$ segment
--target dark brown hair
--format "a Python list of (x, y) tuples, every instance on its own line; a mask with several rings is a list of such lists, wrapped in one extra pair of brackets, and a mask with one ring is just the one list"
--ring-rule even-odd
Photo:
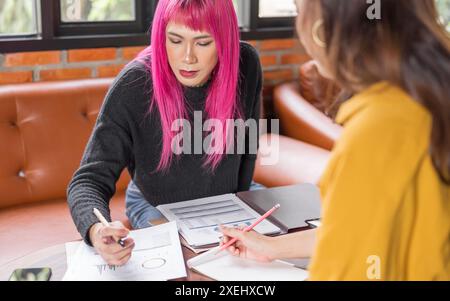
[(450, 182), (450, 38), (443, 25), (439, 23), (435, 0), (381, 0), (381, 19), (370, 20), (367, 15), (369, 5), (366, 0), (324, 0), (316, 1), (306, 0), (311, 3), (320, 3), (322, 16), (324, 23), (324, 40), (331, 71), (337, 82), (344, 90), (345, 94), (349, 95), (380, 81), (387, 81), (403, 89), (430, 112), (433, 119), (430, 152), (435, 167), (441, 178), (446, 184)]

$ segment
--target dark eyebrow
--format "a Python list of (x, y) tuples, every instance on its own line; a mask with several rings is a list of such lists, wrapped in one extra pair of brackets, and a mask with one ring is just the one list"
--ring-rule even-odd
[[(193, 39), (196, 40), (208, 38), (212, 38), (211, 37), (210, 35), (204, 35), (202, 36), (198, 36)], [(169, 35), (175, 36), (181, 39), (184, 39), (184, 37), (178, 34), (172, 32), (168, 32)]]

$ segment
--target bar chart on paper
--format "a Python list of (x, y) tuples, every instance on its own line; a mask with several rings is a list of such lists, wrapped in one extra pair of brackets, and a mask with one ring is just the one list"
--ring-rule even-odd
[[(180, 233), (191, 246), (213, 246), (218, 244), (222, 235), (219, 229), (220, 225), (232, 227), (245, 227), (249, 226), (261, 216), (233, 194), (224, 195), (190, 201), (158, 206), (158, 208), (167, 219), (172, 221), (176, 221), (179, 227)], [(275, 234), (280, 233), (280, 229), (265, 219), (254, 230), (263, 234)]]
[(191, 230), (206, 228), (221, 224), (233, 226), (237, 226), (243, 224), (249, 225), (255, 217), (243, 208), (231, 200), (223, 200), (206, 204), (176, 208), (171, 210), (176, 217), (184, 222), (187, 227)]

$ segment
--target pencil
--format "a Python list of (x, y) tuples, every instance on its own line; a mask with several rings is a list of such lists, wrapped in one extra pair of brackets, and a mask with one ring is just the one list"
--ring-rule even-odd
[[(98, 209), (94, 208), (93, 211), (93, 212), (100, 221), (105, 227), (108, 227), (109, 225), (108, 221), (105, 218)], [(125, 247), (125, 242), (121, 239), (120, 239), (116, 242), (123, 247)]]
[[(256, 221), (251, 225), (247, 227), (242, 231), (247, 232), (251, 231), (255, 226), (256, 226), (264, 220), (269, 216), (275, 211), (280, 208), (280, 204), (278, 204), (268, 211)], [(215, 254), (216, 255), (222, 251), (226, 249), (232, 245), (237, 241), (237, 238), (233, 238), (227, 243), (221, 247), (220, 248)]]

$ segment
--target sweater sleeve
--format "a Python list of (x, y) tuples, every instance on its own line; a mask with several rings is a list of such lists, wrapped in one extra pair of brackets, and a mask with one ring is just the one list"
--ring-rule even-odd
[(67, 198), (70, 211), (75, 224), (79, 232), (87, 244), (91, 245), (89, 230), (92, 225), (99, 222), (93, 213), (93, 208), (97, 208), (105, 217), (109, 221), (111, 221), (109, 203), (116, 190), (116, 184), (123, 170), (130, 161), (132, 154), (132, 142), (128, 120), (130, 118), (124, 105), (124, 100), (130, 100), (138, 90), (130, 88), (129, 83), (133, 81), (134, 75), (129, 71), (124, 70), (118, 77), (108, 92), (99, 114), (94, 128), (84, 153), (79, 169), (75, 172), (67, 190)]
[[(250, 118), (256, 121), (257, 128), (256, 133), (256, 139), (252, 140), (249, 135), (253, 135), (251, 131), (247, 131), (245, 137), (245, 153), (242, 157), (239, 173), (238, 186), (238, 191), (245, 191), (249, 190), (253, 178), (257, 154), (255, 153), (259, 148), (259, 121), (261, 113), (262, 85), (263, 85), (262, 74), (262, 69), (258, 55), (255, 49), (249, 45), (245, 44), (250, 50), (249, 55), (246, 59), (253, 61), (247, 66), (250, 66), (250, 71), (246, 74), (252, 74), (256, 73), (256, 83), (254, 97), (250, 103), (251, 103), (249, 118)], [(256, 143), (256, 145), (250, 145)]]

